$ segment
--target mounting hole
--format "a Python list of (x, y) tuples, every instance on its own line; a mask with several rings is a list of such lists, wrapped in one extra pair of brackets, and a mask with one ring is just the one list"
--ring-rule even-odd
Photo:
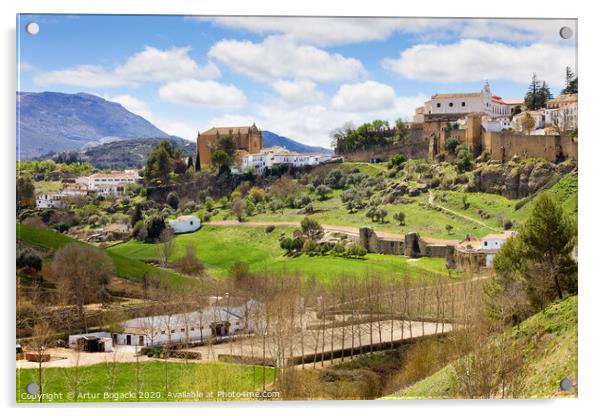
[(566, 391), (570, 390), (573, 386), (573, 384), (571, 380), (567, 378), (565, 378), (560, 381), (560, 389), (564, 391)]
[(40, 29), (39, 24), (38, 24), (35, 22), (29, 22), (25, 27), (26, 30), (28, 34), (33, 35), (39, 34), (38, 33)]
[(566, 39), (570, 39), (573, 35), (573, 31), (571, 28), (567, 26), (563, 26), (560, 30), (559, 33), (561, 38)]

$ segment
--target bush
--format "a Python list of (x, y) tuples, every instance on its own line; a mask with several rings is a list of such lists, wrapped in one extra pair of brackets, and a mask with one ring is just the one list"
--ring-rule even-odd
[(39, 272), (42, 268), (42, 259), (33, 249), (27, 248), (18, 253), (16, 260), (16, 265), (18, 269), (24, 268), (28, 268)]
[(405, 156), (399, 152), (391, 157), (390, 163), (392, 167), (395, 166), (399, 166), (403, 164), (406, 160)]
[(179, 202), (179, 198), (176, 192), (170, 192), (167, 197), (166, 202), (169, 206), (175, 210), (179, 209), (178, 208)]
[(268, 225), (267, 227), (266, 225), (265, 231), (266, 233), (270, 233), (274, 231), (275, 227), (274, 225)]

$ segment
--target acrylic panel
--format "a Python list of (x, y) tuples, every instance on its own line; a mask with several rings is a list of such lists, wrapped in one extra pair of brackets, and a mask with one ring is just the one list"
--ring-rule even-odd
[(16, 328), (16, 399), (17, 403), (100, 402), (464, 399), (577, 397), (577, 306), (578, 84), (576, 19), (524, 19), (102, 15), (17, 15)]

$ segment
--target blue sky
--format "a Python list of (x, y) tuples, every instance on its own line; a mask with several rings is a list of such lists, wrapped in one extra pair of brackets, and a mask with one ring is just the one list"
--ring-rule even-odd
[[(348, 121), (357, 124), (377, 118), (393, 120), (399, 117), (411, 119), (414, 109), (436, 92), (477, 92), (488, 79), (495, 94), (508, 98), (522, 98), (533, 71), (550, 84), (554, 95), (562, 88), (564, 67), (576, 65), (576, 37), (564, 41), (558, 34), (561, 26), (570, 26), (576, 33), (576, 22), (571, 20), (332, 18), (226, 17), (66, 15), (20, 15), (18, 19), (19, 91), (87, 92), (115, 101), (152, 122), (166, 132), (192, 140), (198, 131), (221, 125), (242, 125), (254, 122), (260, 127), (308, 144), (328, 145), (330, 131)], [(25, 27), (31, 20), (40, 24), (40, 31), (35, 37), (26, 33)]]

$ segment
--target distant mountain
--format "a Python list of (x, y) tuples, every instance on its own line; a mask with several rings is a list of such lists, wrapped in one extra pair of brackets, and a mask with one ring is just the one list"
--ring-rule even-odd
[(33, 93), (29, 92), (17, 92), (17, 122), (18, 142), (17, 157), (28, 159), (52, 152), (71, 151), (79, 151), (87, 145), (119, 139), (158, 138), (166, 138), (171, 137), (140, 116), (132, 113), (119, 104), (93, 95), (84, 93), (70, 94), (54, 92)]
[(113, 169), (142, 168), (146, 163), (148, 156), (156, 145), (163, 140), (168, 140), (177, 148), (181, 149), (185, 156), (195, 157), (196, 151), (196, 143), (175, 137), (166, 138), (123, 139), (109, 142), (86, 148), (79, 153), (79, 159), (85, 162), (89, 162), (98, 169)]
[(281, 146), (287, 148), (288, 150), (300, 153), (317, 153), (334, 154), (333, 150), (331, 149), (320, 147), (306, 145), (298, 142), (289, 138), (281, 136), (275, 133), (268, 131), (264, 130), (262, 131), (263, 141), (263, 147)]

